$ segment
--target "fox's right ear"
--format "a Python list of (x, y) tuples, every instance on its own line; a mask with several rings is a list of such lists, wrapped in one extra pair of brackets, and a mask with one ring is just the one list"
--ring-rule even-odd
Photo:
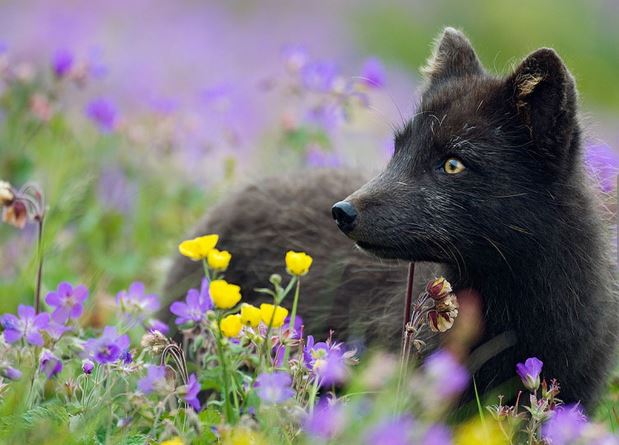
[(422, 74), (432, 83), (444, 80), (453, 77), (462, 77), (468, 75), (475, 75), (483, 73), (483, 68), (470, 42), (463, 33), (451, 27), (446, 27), (435, 43), (432, 56), (429, 58), (425, 67), (421, 69)]

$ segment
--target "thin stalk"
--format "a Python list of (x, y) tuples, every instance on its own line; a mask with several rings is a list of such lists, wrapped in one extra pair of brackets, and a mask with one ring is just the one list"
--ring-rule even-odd
[(262, 355), (266, 363), (268, 363), (269, 354), (270, 348), (270, 334), (272, 329), (272, 325), (275, 315), (276, 310), (278, 306), (278, 298), (274, 297), (273, 307), (274, 306), (271, 318), (270, 318), (266, 333), (265, 338), (263, 349), (263, 353)]
[[(296, 286), (292, 309), (290, 318), (288, 332), (289, 330), (289, 341), (294, 329), (297, 310), (298, 302), (300, 291), (300, 280), (301, 279), (297, 278)], [(283, 359), (283, 363), (286, 368), (288, 367), (288, 361), (290, 350), (290, 341), (286, 342), (285, 351)]]
[(218, 310), (217, 321), (217, 336), (216, 334), (217, 342), (216, 340), (217, 345), (218, 355), (222, 369), (222, 377), (225, 409), (226, 421), (230, 423), (234, 416), (231, 404), (230, 406), (229, 393), (228, 378), (227, 365), (224, 354), (223, 350), (223, 346), (222, 335), (220, 328), (221, 320), (221, 314)]
[(43, 259), (42, 238), (43, 234), (44, 216), (42, 213), (38, 219), (38, 227), (37, 250), (37, 269), (35, 291), (35, 313), (38, 314), (40, 309), (40, 305), (41, 283), (42, 279)]

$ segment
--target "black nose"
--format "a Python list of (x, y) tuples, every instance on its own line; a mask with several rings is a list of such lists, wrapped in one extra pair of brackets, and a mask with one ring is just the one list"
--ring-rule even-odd
[(338, 226), (344, 233), (348, 233), (354, 228), (357, 216), (357, 212), (354, 206), (350, 202), (346, 201), (341, 201), (332, 206), (332, 215)]

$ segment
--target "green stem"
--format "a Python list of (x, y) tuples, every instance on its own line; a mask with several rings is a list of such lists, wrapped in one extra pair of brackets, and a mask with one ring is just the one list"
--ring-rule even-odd
[(301, 279), (297, 278), (296, 286), (292, 309), (290, 318), (288, 331), (289, 333), (288, 341), (286, 342), (285, 351), (284, 355), (283, 362), (284, 367), (288, 368), (288, 362), (290, 350), (290, 340), (293, 334), (294, 330), (296, 316), (299, 296), (300, 292), (300, 280)]
[(268, 363), (270, 355), (269, 350), (270, 352), (270, 334), (272, 329), (272, 325), (275, 315), (276, 310), (278, 306), (278, 300), (277, 296), (274, 296), (274, 300), (273, 305), (274, 306), (271, 318), (270, 318), (265, 337), (262, 356), (265, 361), (264, 363)]
[(234, 415), (230, 403), (229, 396), (228, 377), (227, 366), (223, 349), (223, 343), (222, 334), (220, 329), (221, 323), (221, 313), (222, 312), (218, 311), (217, 318), (217, 332), (216, 339), (218, 354), (222, 371), (223, 392), (223, 396), (225, 408), (225, 413), (227, 422), (231, 423), (233, 419)]
[(211, 282), (210, 272), (208, 266), (207, 260), (205, 258), (202, 262), (205, 275), (209, 283)]
[(38, 314), (40, 309), (40, 304), (41, 284), (42, 278), (43, 260), (43, 256), (42, 239), (43, 235), (44, 215), (40, 215), (38, 222), (38, 227), (37, 250), (37, 272), (36, 276), (35, 299), (35, 313)]

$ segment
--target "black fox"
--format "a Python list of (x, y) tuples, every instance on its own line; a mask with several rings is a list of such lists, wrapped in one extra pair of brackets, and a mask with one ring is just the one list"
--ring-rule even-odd
[[(557, 378), (562, 386), (562, 400), (593, 406), (613, 363), (619, 324), (619, 311), (614, 268), (600, 210), (585, 173), (574, 80), (555, 50), (542, 48), (529, 55), (505, 78), (486, 73), (465, 35), (448, 27), (439, 39), (425, 71), (427, 81), (417, 114), (395, 137), (395, 154), (383, 172), (369, 181), (359, 172), (325, 170), (266, 180), (237, 191), (211, 210), (194, 233), (220, 233), (221, 246), (235, 255), (226, 278), (243, 286), (245, 300), (257, 299), (251, 289), (264, 286), (272, 272), (283, 272), (283, 256), (287, 249), (308, 251), (315, 259), (313, 269), (303, 282), (300, 310), (307, 332), (318, 335), (334, 328), (339, 336), (398, 346), (402, 320), (402, 304), (406, 278), (406, 264), (394, 260), (426, 263), (438, 266), (456, 290), (473, 289), (482, 299), (483, 330), (479, 346), (501, 339), (503, 346), (474, 370), (477, 387), (483, 392), (513, 379), (516, 363), (534, 355), (544, 361), (544, 376)], [(170, 298), (181, 298), (188, 287), (197, 287), (200, 265), (178, 258), (168, 278), (164, 295)], [(336, 221), (345, 238), (333, 227), (331, 212)]]

